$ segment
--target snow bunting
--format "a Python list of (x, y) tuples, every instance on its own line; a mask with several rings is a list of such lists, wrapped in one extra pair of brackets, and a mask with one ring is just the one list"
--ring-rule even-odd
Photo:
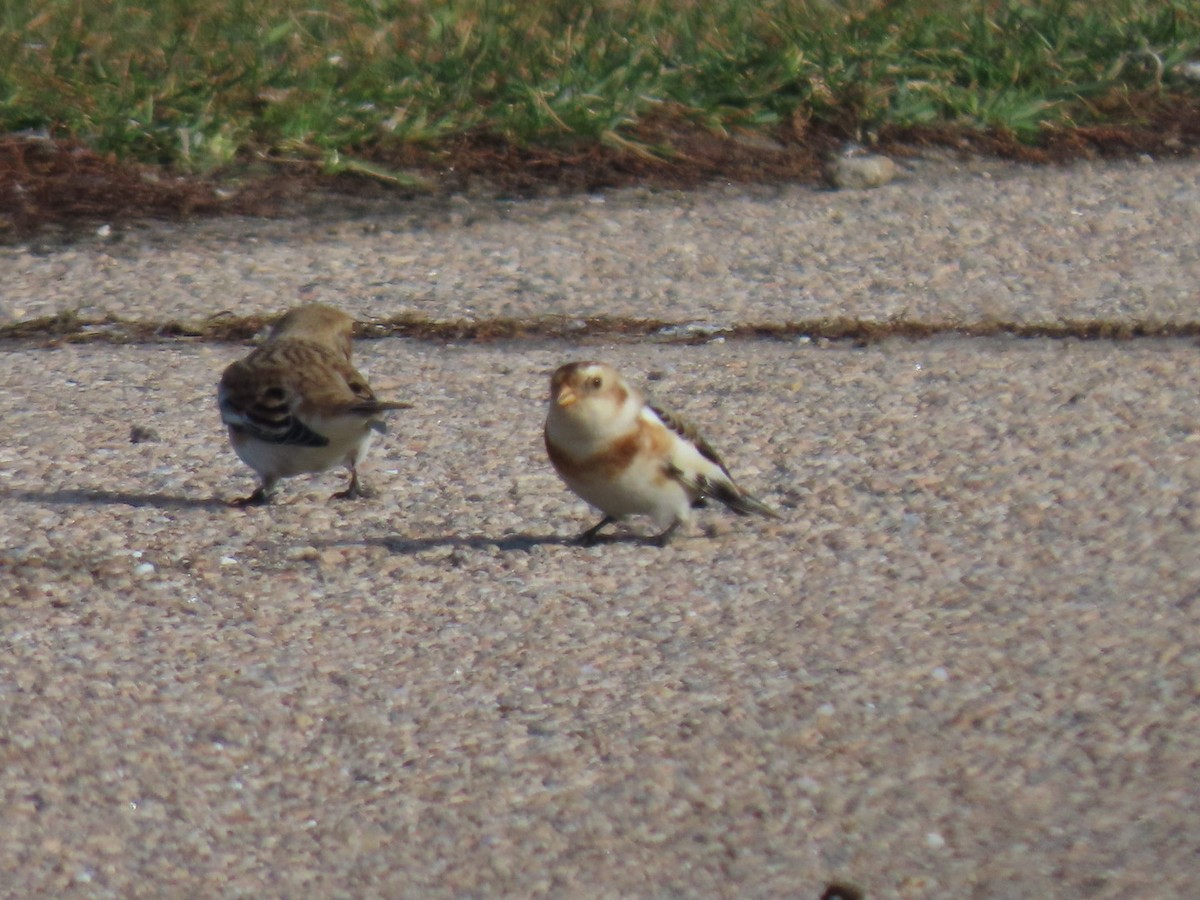
[(650, 404), (610, 366), (594, 362), (573, 362), (561, 367), (552, 375), (550, 403), (544, 434), (547, 452), (555, 470), (572, 491), (605, 514), (603, 519), (578, 537), (585, 546), (593, 544), (601, 528), (628, 515), (643, 514), (652, 517), (660, 531), (655, 540), (661, 547), (681, 523), (691, 521), (693, 508), (711, 497), (739, 514), (756, 513), (778, 519), (776, 511), (738, 488), (717, 453), (691, 426), (659, 407)]
[(352, 475), (347, 489), (332, 496), (351, 499), (367, 493), (358, 480), (357, 466), (364, 459), (374, 432), (386, 433), (383, 411), (410, 408), (409, 404), (378, 401), (364, 377), (351, 365), (353, 318), (338, 309), (316, 303), (292, 309), (274, 325), (265, 343), (245, 358), (228, 366), (221, 378), (217, 397), (222, 419), (228, 427), (230, 441), (239, 458), (260, 476), (261, 484), (251, 495), (231, 502), (238, 506), (268, 503), (280, 479), (345, 465)]

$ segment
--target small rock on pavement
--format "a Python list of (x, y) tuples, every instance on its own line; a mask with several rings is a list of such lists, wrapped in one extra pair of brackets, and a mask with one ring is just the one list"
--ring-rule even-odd
[(157, 431), (151, 427), (136, 424), (131, 427), (130, 434), (130, 439), (131, 443), (158, 442), (162, 440)]
[(898, 174), (898, 167), (889, 157), (868, 153), (860, 148), (856, 148), (836, 156), (827, 163), (825, 173), (830, 185), (839, 190), (846, 189), (859, 190), (875, 188), (889, 183)]

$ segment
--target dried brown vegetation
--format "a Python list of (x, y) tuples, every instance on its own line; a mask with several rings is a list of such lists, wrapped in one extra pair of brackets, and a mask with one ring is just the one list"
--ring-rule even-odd
[[(664, 117), (640, 124), (636, 142), (623, 145), (591, 143), (573, 148), (521, 146), (485, 134), (460, 137), (434, 148), (407, 146), (376, 162), (418, 174), (439, 193), (478, 191), (504, 196), (595, 191), (632, 185), (684, 189), (715, 181), (743, 183), (820, 181), (823, 160), (846, 136), (831, 130), (789, 128), (774, 134), (716, 134), (680, 117)], [(79, 144), (10, 135), (0, 139), (0, 240), (23, 239), (49, 227), (64, 231), (107, 223), (222, 215), (278, 215), (294, 209), (320, 187), (322, 196), (369, 195), (412, 196), (414, 188), (397, 186), (361, 173), (322, 174), (317, 163), (246, 167), (217, 176), (191, 176), (101, 155)], [(1022, 143), (1009, 133), (933, 126), (882, 129), (875, 143), (882, 152), (908, 157), (930, 147), (1039, 164), (1058, 164), (1080, 159), (1147, 155), (1157, 158), (1194, 156), (1200, 148), (1200, 97), (1157, 97), (1123, 100), (1123, 108), (1111, 110), (1114, 125), (1047, 129), (1036, 143)], [(649, 153), (647, 147), (672, 147), (671, 152)]]

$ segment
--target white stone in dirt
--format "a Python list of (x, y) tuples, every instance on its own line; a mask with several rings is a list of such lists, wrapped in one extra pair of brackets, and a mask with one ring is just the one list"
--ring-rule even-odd
[(826, 166), (826, 176), (831, 186), (841, 190), (862, 190), (880, 187), (892, 181), (899, 171), (898, 166), (889, 158), (882, 155), (869, 153), (859, 148), (852, 148), (829, 161)]

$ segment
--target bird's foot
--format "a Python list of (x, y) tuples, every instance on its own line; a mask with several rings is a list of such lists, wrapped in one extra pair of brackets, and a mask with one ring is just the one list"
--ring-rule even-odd
[(266, 506), (270, 501), (270, 495), (260, 486), (249, 496), (228, 501), (229, 506), (235, 508), (243, 508), (253, 506)]
[(652, 544), (660, 548), (665, 548), (668, 544), (671, 537), (680, 525), (680, 521), (677, 519), (669, 526), (664, 530), (650, 539)]
[(334, 493), (330, 499), (342, 500), (369, 499), (375, 496), (375, 492), (364, 485), (359, 481), (356, 473), (354, 473), (348, 486), (345, 490)]
[(599, 541), (599, 532), (605, 527), (616, 520), (611, 517), (605, 516), (598, 524), (588, 529), (579, 535), (576, 540), (582, 547), (592, 547)]

